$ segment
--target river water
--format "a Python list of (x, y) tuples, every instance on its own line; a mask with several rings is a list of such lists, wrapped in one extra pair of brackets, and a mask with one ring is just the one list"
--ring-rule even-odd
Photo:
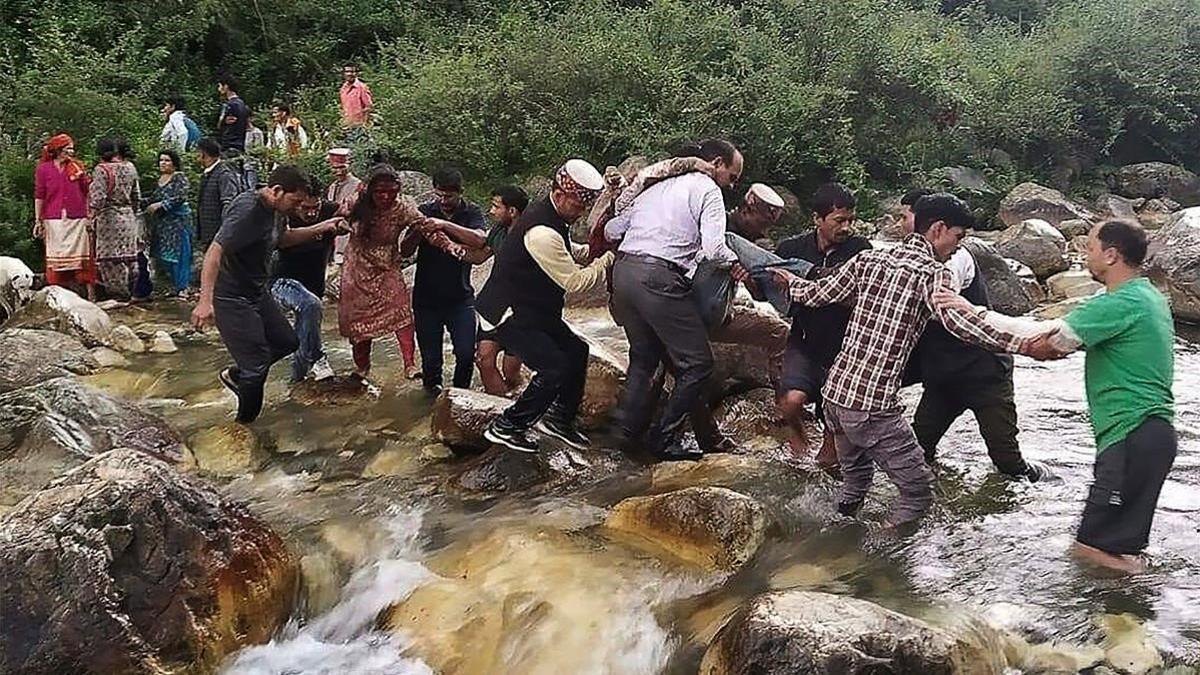
[[(874, 527), (893, 495), (880, 475), (862, 525), (839, 522), (830, 511), (833, 483), (804, 466), (779, 461), (782, 451), (759, 457), (724, 457), (705, 467), (624, 465), (588, 486), (480, 500), (443, 488), (462, 462), (428, 438), (429, 402), (417, 386), (402, 379), (394, 344), (377, 345), (373, 377), (378, 393), (323, 405), (304, 405), (288, 398), (285, 363), (272, 372), (266, 413), (256, 426), (268, 440), (270, 459), (260, 471), (222, 481), (223, 491), (246, 502), (285, 537), (300, 560), (306, 581), (293, 620), (271, 644), (246, 649), (228, 659), (223, 672), (260, 674), (581, 673), (695, 673), (706, 642), (738, 604), (766, 589), (805, 588), (861, 597), (906, 613), (945, 620), (948, 610), (966, 609), (1034, 642), (1097, 643), (1101, 616), (1130, 613), (1143, 623), (1168, 664), (1200, 665), (1200, 335), (1182, 330), (1177, 343), (1176, 384), (1180, 453), (1163, 492), (1149, 550), (1150, 569), (1134, 577), (1112, 577), (1081, 568), (1067, 554), (1095, 458), (1082, 384), (1083, 355), (1048, 364), (1018, 358), (1015, 379), (1023, 453), (1050, 466), (1054, 479), (1036, 484), (1011, 482), (994, 475), (971, 416), (960, 419), (942, 443), (937, 505), (915, 534), (903, 539), (882, 534)], [(610, 506), (628, 495), (697, 482), (724, 485), (758, 498), (776, 522), (751, 565), (731, 576), (675, 566), (607, 539), (597, 527)], [(214, 379), (226, 356), (213, 335), (183, 338), (176, 354), (133, 356), (129, 366), (90, 376), (94, 385), (146, 401), (186, 436), (230, 420), (233, 401)], [(168, 303), (114, 312), (124, 322), (181, 325), (190, 307)], [(326, 320), (326, 342), (336, 371), (350, 370), (350, 351)], [(919, 391), (908, 391), (905, 400), (914, 405)]]

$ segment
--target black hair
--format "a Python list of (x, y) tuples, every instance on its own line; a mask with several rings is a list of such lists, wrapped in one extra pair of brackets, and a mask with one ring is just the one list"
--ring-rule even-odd
[(100, 139), (97, 143), (97, 154), (104, 161), (111, 161), (114, 157), (119, 156), (125, 159), (133, 159), (133, 153), (127, 141), (118, 137), (107, 137)]
[(240, 83), (235, 76), (226, 73), (218, 76), (218, 83), (226, 85), (231, 90), (235, 92), (239, 89), (239, 85)]
[(277, 102), (272, 106), (275, 108), (289, 114), (291, 113), (291, 109), (289, 104), (282, 102)]
[(269, 187), (281, 187), (285, 193), (292, 193), (300, 191), (307, 193), (310, 188), (311, 181), (307, 173), (295, 165), (283, 164), (278, 166), (270, 173), (267, 183)]
[(319, 177), (312, 174), (308, 174), (308, 194), (311, 196), (323, 196), (325, 191), (325, 186)]
[(449, 167), (442, 167), (435, 171), (432, 176), (432, 184), (435, 189), (446, 189), (461, 192), (463, 187), (463, 176), (460, 170)]
[(830, 182), (819, 186), (813, 196), (811, 206), (813, 210), (819, 218), (823, 218), (835, 210), (840, 209), (854, 210), (857, 205), (856, 198), (848, 187), (840, 183)]
[(1097, 232), (1097, 236), (1103, 249), (1111, 248), (1116, 249), (1126, 263), (1133, 267), (1138, 267), (1144, 262), (1147, 252), (1147, 237), (1145, 231), (1139, 224), (1126, 220), (1110, 220), (1103, 223)]
[(174, 107), (175, 110), (180, 111), (185, 110), (185, 101), (181, 96), (173, 95), (164, 98), (161, 103), (165, 105), (168, 104)]
[(503, 204), (508, 207), (516, 208), (519, 212), (523, 212), (529, 204), (529, 198), (526, 192), (520, 187), (513, 185), (503, 185), (493, 189), (491, 195), (500, 197)]
[(159, 150), (157, 154), (161, 159), (161, 156), (168, 156), (176, 171), (182, 170), (182, 162), (179, 155), (175, 150), (168, 148), (164, 148)]
[(368, 231), (374, 224), (376, 207), (374, 203), (373, 193), (379, 183), (387, 180), (401, 185), (401, 181), (398, 172), (388, 163), (376, 163), (368, 169), (365, 188), (357, 200), (350, 214), (349, 219), (359, 224), (363, 232)]
[(923, 197), (934, 194), (933, 190), (926, 188), (914, 188), (906, 193), (900, 200), (901, 205), (910, 207), (914, 206), (917, 201)]
[(197, 150), (202, 154), (213, 157), (220, 157), (221, 149), (219, 142), (214, 137), (202, 137), (197, 143)]
[(677, 157), (695, 157), (711, 162), (719, 157), (724, 160), (727, 164), (731, 164), (739, 151), (735, 145), (727, 140), (716, 138), (712, 138), (695, 143), (689, 143), (682, 145), (676, 153)]
[(947, 193), (933, 193), (917, 200), (913, 207), (915, 232), (925, 234), (934, 223), (942, 221), (949, 227), (973, 228), (975, 224), (975, 219), (966, 203), (957, 197)]

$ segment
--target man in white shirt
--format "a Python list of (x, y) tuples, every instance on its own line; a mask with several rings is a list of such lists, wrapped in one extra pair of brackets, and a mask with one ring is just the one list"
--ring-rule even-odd
[(164, 101), (161, 112), (167, 120), (160, 135), (160, 143), (162, 147), (173, 149), (182, 154), (186, 151), (188, 137), (188, 133), (185, 121), (186, 113), (183, 109), (183, 101), (178, 98), (171, 98)]
[[(687, 451), (679, 444), (683, 424), (699, 400), (714, 365), (707, 330), (692, 295), (692, 279), (700, 260), (719, 260), (737, 264), (737, 257), (726, 243), (726, 212), (721, 187), (731, 187), (740, 177), (744, 162), (740, 151), (728, 142), (713, 138), (687, 151), (713, 164), (713, 175), (696, 172), (665, 179), (642, 192), (630, 207), (606, 223), (604, 236), (610, 241), (621, 241), (613, 274), (613, 317), (624, 327), (630, 346), (628, 377), (620, 407), (619, 424), (626, 439), (632, 442), (645, 435), (646, 447), (664, 460), (694, 459), (717, 444), (720, 438), (697, 438), (700, 451)], [(651, 428), (653, 378), (656, 370), (668, 358), (675, 374), (674, 388), (657, 423)]]

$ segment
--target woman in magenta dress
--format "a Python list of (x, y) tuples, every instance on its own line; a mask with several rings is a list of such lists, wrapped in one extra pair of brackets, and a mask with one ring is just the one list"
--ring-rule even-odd
[(75, 143), (68, 134), (60, 134), (51, 138), (43, 148), (41, 160), (35, 172), (34, 237), (45, 240), (46, 283), (66, 287), (74, 284), (85, 287), (88, 299), (94, 301), (96, 273), (92, 227), (88, 217), (88, 197), (89, 178), (85, 165), (75, 157)]

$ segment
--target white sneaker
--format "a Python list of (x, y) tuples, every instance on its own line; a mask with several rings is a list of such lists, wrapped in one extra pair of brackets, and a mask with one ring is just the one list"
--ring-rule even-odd
[(325, 356), (314, 363), (309, 373), (315, 381), (320, 381), (328, 379), (334, 376), (334, 372)]

